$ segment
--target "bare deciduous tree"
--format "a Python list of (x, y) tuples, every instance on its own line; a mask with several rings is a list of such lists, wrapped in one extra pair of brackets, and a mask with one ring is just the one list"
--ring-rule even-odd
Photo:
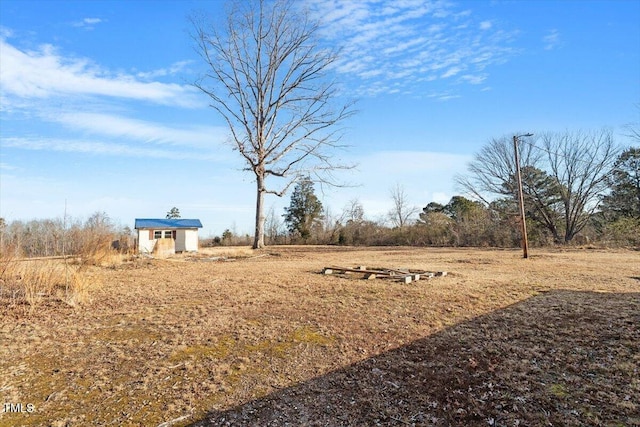
[[(625, 135), (626, 136), (636, 143), (640, 142), (640, 121), (637, 121), (628, 123), (624, 127), (626, 132)], [(640, 114), (640, 103), (634, 105)]]
[[(257, 189), (254, 248), (264, 247), (264, 218), (263, 210), (265, 194), (284, 195), (288, 188), (301, 177), (312, 175), (314, 180), (331, 183), (331, 171), (346, 166), (337, 164), (331, 153), (340, 146), (341, 129), (337, 125), (352, 114), (351, 103), (334, 105), (338, 94), (336, 83), (328, 78), (329, 68), (337, 59), (336, 53), (319, 45), (316, 38), (319, 26), (291, 0), (250, 0), (231, 4), (225, 25), (218, 29), (203, 19), (192, 19), (197, 50), (207, 65), (207, 71), (194, 85), (211, 98), (211, 105), (225, 120), (230, 130), (233, 145), (245, 161), (246, 169), (254, 174)], [(277, 187), (267, 187), (267, 177), (283, 178)]]
[[(536, 145), (525, 140), (520, 141), (519, 149), (521, 162), (524, 171), (537, 171), (537, 180), (533, 175), (528, 178), (525, 172), (524, 187), (526, 209), (545, 220), (541, 222), (553, 235), (558, 242), (570, 242), (584, 227), (597, 208), (601, 196), (606, 187), (605, 178), (610, 170), (618, 153), (610, 131), (604, 129), (596, 132), (584, 132), (544, 133), (539, 139), (540, 143)], [(468, 167), (468, 175), (456, 177), (457, 183), (470, 194), (488, 204), (491, 194), (513, 197), (516, 188), (513, 183), (515, 171), (515, 164), (513, 148), (510, 138), (494, 139), (476, 155)], [(551, 216), (548, 209), (556, 209)]]
[[(491, 196), (496, 194), (505, 195), (512, 195), (505, 191), (511, 178), (516, 174), (513, 147), (511, 137), (504, 137), (497, 139), (493, 139), (478, 152), (468, 166), (468, 174), (455, 177), (457, 184), (472, 197), (489, 205)], [(521, 165), (540, 168), (543, 158), (543, 152), (536, 150), (531, 144), (520, 144), (519, 150)]]
[(407, 225), (411, 217), (418, 213), (419, 209), (416, 207), (410, 205), (403, 187), (399, 184), (395, 184), (397, 185), (389, 191), (393, 202), (393, 207), (388, 215), (390, 221), (395, 227), (402, 228)]
[(276, 244), (279, 240), (285, 236), (286, 232), (283, 221), (281, 220), (279, 215), (277, 215), (273, 206), (271, 206), (268, 211), (266, 217), (265, 222), (265, 226), (266, 236), (270, 244)]
[(358, 198), (352, 198), (344, 207), (340, 217), (338, 221), (342, 224), (353, 223), (357, 224), (361, 224), (365, 219), (364, 208), (362, 204)]
[(546, 154), (550, 175), (555, 178), (560, 188), (560, 198), (563, 205), (564, 235), (564, 242), (568, 242), (585, 227), (589, 219), (598, 208), (602, 194), (607, 187), (606, 179), (617, 157), (619, 150), (614, 143), (611, 131), (605, 129), (595, 132), (581, 132), (556, 134), (552, 133), (544, 134), (541, 139), (543, 149)]

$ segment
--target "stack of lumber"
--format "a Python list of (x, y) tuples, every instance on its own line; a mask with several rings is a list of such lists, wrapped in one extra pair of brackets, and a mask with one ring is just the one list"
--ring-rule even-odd
[(389, 268), (368, 268), (365, 266), (352, 267), (354, 268), (330, 266), (323, 269), (323, 274), (327, 275), (334, 274), (341, 274), (346, 275), (355, 273), (364, 275), (364, 279), (374, 279), (379, 278), (390, 279), (404, 283), (409, 283), (425, 278), (429, 279), (430, 278), (447, 275), (447, 271), (434, 271), (416, 270), (404, 268), (393, 269)]

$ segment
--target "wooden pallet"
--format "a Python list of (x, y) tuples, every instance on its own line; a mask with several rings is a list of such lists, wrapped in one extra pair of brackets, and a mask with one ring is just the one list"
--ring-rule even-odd
[(358, 273), (363, 275), (365, 279), (369, 280), (378, 278), (389, 279), (404, 283), (409, 283), (425, 278), (429, 279), (433, 277), (446, 276), (448, 272), (442, 271), (435, 272), (431, 271), (404, 269), (376, 268), (368, 268), (365, 266), (359, 266), (354, 268), (330, 266), (323, 269), (323, 274), (327, 275), (334, 274), (343, 274)]

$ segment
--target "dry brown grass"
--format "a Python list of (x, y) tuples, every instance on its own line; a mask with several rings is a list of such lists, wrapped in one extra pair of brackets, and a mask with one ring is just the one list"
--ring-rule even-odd
[(260, 251), (257, 252), (247, 246), (241, 246), (227, 247), (221, 246), (223, 247), (201, 248), (199, 254), (206, 257), (242, 258), (253, 257), (260, 254)]
[(98, 286), (97, 279), (86, 276), (86, 266), (65, 261), (61, 259), (27, 260), (6, 260), (2, 261), (2, 273), (0, 277), (0, 304), (19, 305), (26, 303), (32, 310), (44, 301), (49, 300), (58, 300), (73, 306), (79, 304), (86, 304), (90, 302), (90, 292)]
[[(528, 261), (517, 250), (386, 248), (273, 247), (259, 253), (206, 253), (201, 256), (235, 258), (235, 262), (217, 262), (185, 257), (178, 262), (144, 259), (110, 268), (93, 268), (86, 271), (105, 284), (91, 294), (94, 300), (90, 307), (42, 302), (28, 315), (16, 305), (3, 305), (0, 314), (0, 401), (35, 405), (35, 413), (0, 413), (0, 426), (39, 425), (154, 425), (181, 418), (174, 425), (475, 425), (640, 425), (637, 403), (640, 397), (640, 256), (638, 252), (599, 250), (535, 250)], [(385, 281), (321, 275), (322, 267), (363, 265), (449, 271), (448, 276), (406, 285)]]
[(33, 306), (40, 302), (44, 297), (52, 294), (57, 287), (65, 285), (65, 278), (64, 265), (59, 262), (54, 260), (46, 261), (39, 261), (17, 260), (3, 258), (1, 262), (2, 266), (0, 278), (0, 283), (2, 287), (1, 293), (3, 298), (8, 298), (11, 302), (16, 303), (24, 301)]
[(94, 267), (102, 267), (115, 268), (131, 258), (131, 255), (118, 253), (102, 243), (79, 255), (64, 257), (17, 258), (12, 255), (15, 251), (7, 251), (0, 256), (0, 303), (18, 305), (27, 304), (31, 310), (46, 300), (61, 301), (73, 306), (80, 304), (88, 304), (91, 300), (91, 292), (99, 286), (100, 278), (89, 271)]

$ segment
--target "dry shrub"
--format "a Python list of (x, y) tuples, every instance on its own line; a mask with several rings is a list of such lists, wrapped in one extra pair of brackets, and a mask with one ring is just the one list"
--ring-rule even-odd
[(55, 288), (65, 285), (65, 273), (64, 266), (59, 261), (49, 260), (26, 260), (8, 259), (3, 256), (2, 261), (2, 271), (0, 279), (0, 296), (3, 299), (8, 298), (13, 302), (17, 302), (24, 301), (33, 306), (40, 302), (42, 299), (55, 293)]
[(74, 261), (81, 266), (91, 266), (108, 267), (113, 268), (123, 263), (127, 255), (113, 249), (107, 244), (102, 243), (95, 247), (83, 251)]
[(80, 258), (82, 264), (91, 265), (101, 265), (102, 261), (110, 255), (113, 251), (111, 248), (111, 242), (112, 240), (110, 235), (105, 233), (97, 233), (93, 234), (85, 232), (81, 239), (80, 246), (76, 254)]
[(125, 250), (114, 249), (112, 245), (113, 240), (111, 235), (106, 233), (92, 235), (86, 232), (83, 236), (79, 236), (77, 244), (78, 248), (74, 255), (71, 259), (73, 264), (80, 266), (81, 269), (90, 266), (114, 268), (122, 264), (126, 260), (131, 258), (132, 247)]
[(0, 300), (13, 304), (27, 303), (30, 307), (34, 307), (46, 299), (59, 300), (73, 306), (90, 302), (90, 291), (99, 284), (89, 276), (86, 264), (72, 264), (62, 259), (21, 259), (12, 259), (3, 255), (0, 259)]
[(95, 278), (91, 278), (80, 269), (79, 269), (71, 273), (68, 284), (65, 290), (64, 301), (68, 304), (73, 306), (86, 304), (91, 302), (90, 297), (91, 292), (98, 284), (95, 280)]
[(99, 265), (103, 267), (114, 268), (118, 266), (123, 264), (127, 260), (132, 258), (130, 254), (119, 252), (111, 249), (106, 253), (104, 254)]
[(31, 306), (35, 306), (45, 297), (54, 294), (56, 289), (65, 284), (65, 272), (64, 265), (60, 265), (60, 263), (55, 261), (24, 261), (20, 263), (21, 271), (20, 277), (24, 291), (25, 299)]

